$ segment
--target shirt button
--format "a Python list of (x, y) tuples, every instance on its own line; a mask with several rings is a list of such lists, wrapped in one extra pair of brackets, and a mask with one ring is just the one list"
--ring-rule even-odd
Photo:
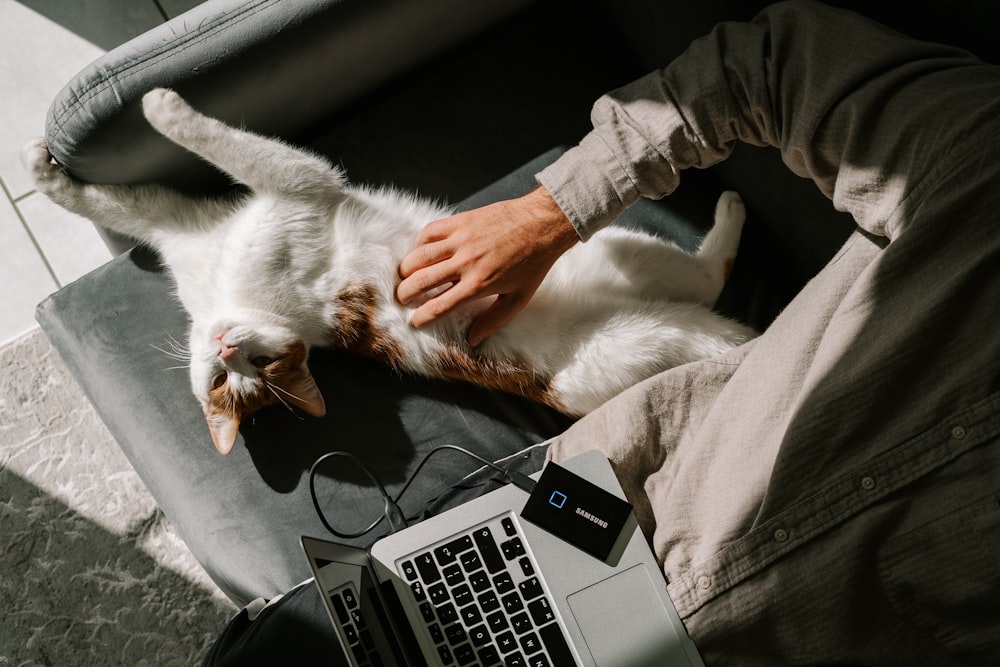
[(697, 585), (700, 589), (705, 590), (709, 589), (712, 585), (712, 579), (708, 576), (703, 575), (697, 578)]
[(962, 426), (958, 425), (951, 428), (951, 434), (954, 439), (959, 440), (964, 439), (966, 435), (966, 429)]
[(777, 529), (774, 533), (774, 539), (779, 542), (784, 542), (789, 538), (788, 532), (784, 529)]
[(876, 482), (874, 478), (870, 476), (865, 476), (861, 481), (861, 485), (863, 489), (869, 491), (873, 490), (876, 486)]

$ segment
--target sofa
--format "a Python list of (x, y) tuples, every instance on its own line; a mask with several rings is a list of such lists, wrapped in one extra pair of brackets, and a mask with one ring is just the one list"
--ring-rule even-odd
[[(80, 180), (107, 183), (161, 182), (194, 194), (214, 196), (232, 187), (221, 175), (157, 135), (142, 119), (138, 100), (151, 87), (172, 87), (206, 114), (315, 149), (343, 166), (350, 181), (397, 186), (468, 208), (521, 194), (533, 185), (533, 175), (587, 132), (589, 107), (598, 96), (666, 63), (719, 20), (751, 18), (765, 2), (676, 3), (665, 1), (484, 0), (212, 0), (108, 53), (72, 79), (53, 102), (47, 121), (47, 140), (55, 159)], [(425, 452), (440, 444), (460, 444), (494, 460), (515, 455), (524, 471), (539, 467), (544, 450), (530, 447), (568, 427), (569, 418), (515, 396), (397, 374), (368, 360), (321, 349), (309, 361), (330, 409), (320, 420), (270, 408), (243, 425), (236, 449), (226, 458), (216, 453), (186, 375), (165, 352), (185, 339), (187, 321), (154, 254), (103, 230), (115, 259), (39, 304), (37, 321), (152, 494), (214, 581), (238, 606), (283, 594), (311, 575), (297, 543), (300, 535), (326, 535), (309, 497), (310, 465), (327, 450), (346, 450), (365, 460), (395, 495)], [(708, 170), (686, 174), (678, 192), (661, 202), (641, 201), (616, 223), (643, 228), (693, 248), (707, 228), (716, 197), (726, 188), (740, 191), (750, 211), (738, 259), (717, 309), (761, 330), (834, 254), (854, 225), (811, 185), (787, 172), (776, 152), (740, 145), (729, 160)], [(995, 63), (997, 11), (983, 2), (947, 8), (929, 0), (909, 5), (906, 15), (869, 3), (839, 2), (917, 37), (956, 43)], [(490, 487), (486, 475), (462, 481), (480, 466), (474, 461), (444, 454), (425, 468), (400, 503), (411, 519)], [(346, 466), (325, 466), (317, 486), (320, 503), (335, 506), (347, 529), (364, 526), (382, 507), (369, 480)], [(828, 225), (798, 225), (805, 217), (829, 219)], [(368, 545), (383, 528), (353, 541)]]

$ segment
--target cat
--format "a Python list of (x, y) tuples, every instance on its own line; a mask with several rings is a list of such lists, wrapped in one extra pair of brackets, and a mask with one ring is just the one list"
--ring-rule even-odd
[(217, 451), (225, 455), (233, 448), (242, 419), (263, 407), (281, 403), (314, 416), (325, 415), (325, 401), (307, 366), (309, 349), (320, 345), (371, 356), (402, 372), (466, 381), (528, 397), (573, 417), (582, 416), (635, 383), (674, 366), (724, 353), (754, 337), (752, 329), (712, 311), (734, 261), (745, 217), (744, 205), (737, 193), (723, 192), (716, 207), (714, 224), (695, 255), (665, 240), (620, 228), (606, 228), (559, 258), (527, 306), (498, 332), (473, 349), (465, 341), (465, 332), (486, 301), (464, 306), (457, 313), (418, 330), (409, 324), (409, 310), (394, 299), (399, 265), (423, 225), (452, 213), (448, 207), (390, 188), (375, 189), (347, 184), (344, 173), (325, 159), (277, 140), (240, 130), (198, 113), (174, 91), (156, 88), (142, 97), (143, 114), (156, 131), (217, 167), (248, 190), (235, 198), (192, 198), (158, 185), (122, 186), (85, 184), (72, 179), (51, 157), (43, 138), (28, 142), (21, 156), (38, 189), (62, 207), (155, 248), (173, 276), (177, 296), (189, 315), (190, 379)]

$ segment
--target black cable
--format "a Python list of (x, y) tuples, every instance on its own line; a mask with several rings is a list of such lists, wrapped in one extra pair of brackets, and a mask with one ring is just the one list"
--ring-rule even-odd
[[(339, 538), (350, 539), (361, 537), (369, 532), (379, 525), (383, 519), (388, 519), (393, 530), (398, 530), (406, 527), (405, 520), (401, 511), (396, 503), (389, 495), (379, 479), (358, 457), (350, 453), (341, 451), (334, 451), (323, 455), (316, 460), (310, 468), (309, 479), (309, 487), (312, 500), (317, 514), (326, 529)], [(383, 515), (363, 530), (355, 533), (342, 533), (333, 528), (327, 520), (318, 501), (315, 488), (315, 479), (319, 466), (328, 459), (337, 456), (350, 459), (368, 476), (377, 487), (385, 502), (383, 510)]]
[[(501, 474), (505, 482), (511, 483), (529, 493), (533, 490), (535, 483), (531, 478), (519, 472), (506, 469), (471, 451), (456, 445), (441, 445), (431, 450), (423, 457), (409, 477), (396, 497), (392, 499), (379, 479), (358, 457), (348, 452), (338, 451), (329, 452), (318, 458), (310, 468), (309, 477), (310, 494), (317, 514), (326, 529), (338, 538), (351, 539), (361, 537), (373, 530), (386, 518), (389, 522), (391, 528), (394, 532), (406, 527), (405, 519), (398, 505), (399, 500), (410, 486), (424, 466), (434, 454), (444, 450), (453, 450), (473, 458)], [(333, 528), (326, 519), (318, 500), (315, 489), (315, 479), (319, 466), (328, 459), (337, 456), (347, 458), (355, 463), (374, 483), (382, 496), (384, 501), (383, 515), (359, 532), (353, 533), (342, 533)]]

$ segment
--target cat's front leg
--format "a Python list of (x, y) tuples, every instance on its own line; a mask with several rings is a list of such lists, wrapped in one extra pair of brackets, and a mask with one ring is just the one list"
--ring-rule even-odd
[[(193, 201), (175, 192), (159, 186), (148, 185), (136, 186), (89, 184), (74, 179), (52, 158), (45, 140), (40, 137), (30, 141), (22, 148), (21, 157), (23, 166), (31, 176), (37, 190), (65, 209), (82, 216), (97, 224), (138, 240), (151, 241), (157, 229), (181, 224), (185, 220), (195, 218), (194, 211), (197, 206)], [(216, 204), (204, 204), (205, 208)]]
[(47, 143), (44, 138), (38, 137), (28, 142), (22, 149), (21, 154), (22, 164), (31, 176), (37, 190), (62, 207), (72, 212), (96, 221), (100, 213), (109, 207), (100, 205), (97, 193), (87, 191), (87, 186), (70, 177), (63, 167), (55, 162), (48, 149)]
[(280, 194), (302, 194), (324, 200), (337, 196), (343, 187), (343, 177), (340, 171), (326, 160), (309, 152), (295, 148), (277, 140), (232, 127), (218, 120), (199, 113), (175, 92), (167, 89), (154, 89), (143, 96), (142, 104), (145, 117), (155, 129), (172, 141), (203, 158), (239, 182), (258, 192), (270, 192)]
[(37, 188), (54, 199), (71, 184), (65, 182), (71, 180), (62, 167), (55, 163), (48, 149), (46, 140), (42, 137), (36, 137), (27, 143), (22, 149), (21, 156), (22, 164), (31, 176)]

